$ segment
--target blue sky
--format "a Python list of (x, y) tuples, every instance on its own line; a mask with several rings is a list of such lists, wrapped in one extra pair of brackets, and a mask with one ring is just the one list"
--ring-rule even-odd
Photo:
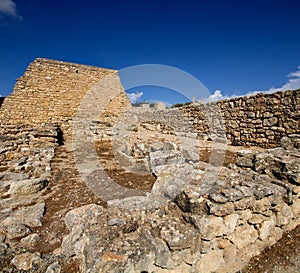
[[(202, 82), (211, 93), (221, 89), (221, 96), (241, 95), (253, 91), (285, 87), (300, 87), (300, 67), (300, 1), (289, 0), (281, 1), (256, 0), (190, 1), (156, 1), (126, 1), (116, 0), (112, 1), (28, 0), (0, 0), (0, 95), (5, 96), (11, 93), (16, 79), (22, 75), (29, 63), (38, 57), (42, 57), (121, 70), (129, 66), (144, 64), (160, 64), (173, 66), (189, 73)], [(144, 93), (140, 100), (161, 100), (165, 99), (171, 102), (179, 101), (174, 92), (163, 92), (163, 99), (159, 89), (141, 87), (131, 91)]]

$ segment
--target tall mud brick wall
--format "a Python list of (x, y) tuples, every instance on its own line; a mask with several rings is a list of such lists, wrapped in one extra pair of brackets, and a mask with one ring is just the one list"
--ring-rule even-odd
[[(58, 123), (66, 139), (72, 134), (72, 119), (76, 113), (77, 109), (86, 93), (98, 82), (106, 76), (118, 72), (114, 70), (105, 69), (91, 66), (75, 64), (66, 62), (38, 58), (30, 64), (23, 76), (19, 78), (14, 88), (14, 92), (4, 100), (0, 110), (0, 119), (2, 124), (8, 123), (12, 123), (16, 124), (21, 123), (36, 125), (46, 123)], [(117, 112), (130, 106), (130, 103), (125, 93), (121, 90), (120, 95), (108, 106), (109, 110)]]

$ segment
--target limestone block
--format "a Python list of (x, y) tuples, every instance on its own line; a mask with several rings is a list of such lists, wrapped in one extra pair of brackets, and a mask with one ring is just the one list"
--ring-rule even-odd
[(12, 195), (26, 195), (35, 193), (45, 188), (48, 182), (46, 179), (38, 178), (36, 179), (29, 179), (25, 180), (17, 181), (11, 184), (8, 193)]
[(32, 233), (34, 234), (31, 234), (21, 239), (21, 241), (20, 241), (23, 245), (28, 246), (32, 246), (36, 244), (40, 239), (40, 236), (36, 233)]
[(286, 204), (285, 202), (281, 201), (276, 207), (276, 225), (281, 227), (282, 226), (287, 225), (291, 219), (292, 219), (294, 215), (293, 216), (293, 211), (291, 207)]
[(263, 120), (263, 125), (266, 126), (273, 126), (277, 124), (278, 122), (278, 118), (276, 117), (273, 117), (269, 118)]
[(252, 168), (254, 164), (253, 163), (254, 158), (255, 154), (250, 150), (240, 150), (238, 153), (238, 158), (237, 156), (236, 164), (241, 167), (243, 167)]
[(297, 200), (296, 198), (291, 206), (290, 206), (293, 212), (294, 217), (296, 217), (300, 215), (300, 200), (298, 197)]
[(247, 225), (249, 224), (245, 224), (237, 227), (234, 233), (229, 236), (230, 241), (239, 249), (242, 249), (246, 247), (257, 240), (258, 236), (258, 233), (253, 226)]
[(237, 225), (241, 225), (247, 223), (248, 220), (252, 218), (252, 211), (249, 209), (244, 209), (246, 210), (237, 211), (237, 213), (239, 216), (238, 222)]
[(274, 217), (271, 217), (270, 220), (265, 221), (259, 225), (259, 238), (264, 241), (265, 240), (270, 236), (275, 227), (275, 221)]
[(197, 236), (197, 232), (194, 227), (180, 224), (175, 226), (174, 222), (169, 224), (173, 226), (163, 226), (160, 232), (160, 237), (165, 241), (166, 241), (170, 249), (175, 250), (179, 250), (188, 248), (192, 246), (194, 240)]
[(263, 115), (264, 118), (268, 118), (273, 117), (273, 113), (269, 112), (264, 112)]
[(266, 197), (259, 200), (256, 200), (251, 206), (251, 208), (254, 212), (261, 213), (266, 211), (270, 209), (271, 208), (271, 204), (269, 199)]
[(226, 263), (227, 264), (234, 262), (236, 259), (237, 251), (237, 247), (235, 245), (231, 244), (230, 244), (224, 248), (223, 251), (224, 256), (224, 260)]
[(31, 233), (30, 229), (23, 224), (19, 223), (12, 223), (6, 226), (6, 235), (8, 239), (13, 239), (26, 236), (27, 235)]
[(44, 214), (45, 204), (46, 203), (38, 203), (34, 205), (27, 207), (22, 207), (12, 212), (9, 217), (6, 218), (2, 223), (3, 226), (7, 226), (13, 223), (18, 223), (23, 224), (29, 227), (37, 227), (42, 225), (42, 224), (41, 220)]
[(268, 247), (273, 245), (277, 243), (282, 237), (283, 233), (283, 230), (280, 228), (275, 226), (275, 228), (271, 231), (268, 241)]
[(175, 267), (174, 263), (171, 258), (171, 254), (165, 242), (162, 240), (158, 238), (156, 238), (153, 240), (155, 251), (155, 257), (154, 264), (160, 267), (165, 268), (171, 268), (171, 269)]
[(224, 227), (223, 234), (225, 235), (229, 235), (234, 232), (235, 229), (239, 218), (239, 215), (237, 214), (230, 214), (232, 215), (228, 215), (223, 218)]
[[(224, 234), (224, 226), (222, 217), (209, 216), (205, 216), (191, 215), (190, 220), (200, 232), (202, 238), (206, 240), (211, 240), (216, 237), (221, 236)], [(227, 230), (225, 231), (228, 231), (228, 227)]]
[(209, 213), (214, 215), (217, 216), (223, 216), (228, 215), (234, 213), (235, 209), (234, 210), (234, 205), (232, 202), (228, 202), (223, 204), (219, 204), (212, 202), (208, 201), (206, 202), (208, 209), (209, 207)]
[(244, 210), (248, 208), (255, 202), (255, 197), (253, 196), (249, 196), (251, 197), (247, 197), (233, 203), (235, 210)]
[[(184, 249), (184, 250), (172, 252), (172, 260), (176, 263), (181, 263), (183, 260), (186, 264), (193, 265), (197, 262), (198, 258), (199, 260), (199, 255), (202, 255), (197, 251), (196, 251), (189, 249)], [(198, 242), (194, 242), (197, 244), (198, 244)]]
[(267, 218), (267, 217), (261, 214), (260, 214), (254, 213), (256, 214), (252, 214), (252, 216), (248, 221), (249, 223), (253, 225), (260, 224), (268, 219)]
[(214, 250), (206, 254), (201, 255), (201, 256), (198, 262), (196, 263), (194, 272), (217, 272), (219, 268), (226, 264), (225, 263), (223, 256), (223, 250), (219, 249), (215, 250)]

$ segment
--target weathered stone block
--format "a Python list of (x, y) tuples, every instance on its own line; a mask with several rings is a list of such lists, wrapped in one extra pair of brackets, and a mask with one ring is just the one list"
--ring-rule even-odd
[(270, 236), (273, 231), (275, 227), (275, 221), (274, 217), (272, 217), (268, 220), (263, 222), (259, 225), (259, 235), (260, 239), (264, 241), (265, 240)]
[(292, 208), (285, 203), (286, 202), (281, 201), (275, 208), (277, 212), (276, 213), (276, 225), (279, 226), (283, 226), (288, 224), (289, 222), (293, 217), (293, 212)]
[(11, 184), (8, 193), (12, 195), (26, 195), (35, 193), (45, 188), (48, 182), (46, 179), (36, 178), (38, 179), (29, 179), (27, 180), (17, 181)]
[(300, 215), (300, 200), (298, 197), (297, 200), (296, 198), (291, 206), (290, 206), (293, 212), (293, 214), (296, 218), (297, 217)]
[(237, 214), (230, 214), (232, 215), (228, 215), (223, 218), (224, 227), (223, 234), (225, 235), (229, 235), (234, 232), (235, 228), (236, 228), (239, 217), (239, 215)]
[(272, 118), (264, 119), (263, 121), (263, 125), (266, 126), (273, 126), (277, 124), (278, 122), (278, 118), (276, 117), (270, 117)]
[(251, 205), (251, 209), (255, 212), (260, 213), (262, 213), (270, 209), (271, 208), (271, 204), (269, 199), (266, 197), (259, 200), (257, 200)]
[(229, 237), (232, 242), (238, 249), (242, 249), (246, 247), (252, 243), (255, 242), (258, 237), (258, 234), (254, 227), (247, 224), (245, 224), (237, 227), (234, 233), (231, 235)]
[(224, 204), (217, 204), (213, 202), (207, 201), (207, 206), (209, 209), (209, 213), (218, 216), (223, 216), (228, 215), (234, 213), (235, 209), (234, 210), (234, 205), (232, 202), (228, 202)]
[(196, 264), (195, 266), (195, 270), (197, 270), (197, 272), (215, 272), (224, 265), (225, 265), (225, 262), (223, 256), (223, 250), (219, 249), (218, 249), (202, 255), (201, 256), (199, 260)]
[(211, 240), (215, 238), (224, 234), (224, 228), (223, 221), (222, 217), (208, 216), (201, 216), (193, 215), (189, 218), (191, 223), (193, 223), (200, 233), (202, 238), (206, 240)]

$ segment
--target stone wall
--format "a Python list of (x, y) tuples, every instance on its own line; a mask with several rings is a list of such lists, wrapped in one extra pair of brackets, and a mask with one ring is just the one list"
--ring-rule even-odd
[(46, 174), (50, 175), (50, 164), (54, 154), (54, 149), (60, 142), (60, 132), (57, 124), (41, 124), (38, 126), (33, 126), (21, 124), (0, 124), (0, 171), (3, 175), (6, 172), (10, 172), (26, 174), (27, 177), (32, 177), (36, 178)]
[[(71, 134), (72, 120), (86, 93), (98, 82), (106, 76), (116, 73), (118, 71), (46, 59), (36, 59), (27, 69), (23, 76), (18, 79), (13, 93), (4, 100), (0, 110), (0, 120), (12, 123), (40, 124), (46, 122), (58, 122), (67, 139)], [(299, 133), (299, 120), (300, 90), (294, 90), (267, 94), (263, 93), (252, 96), (242, 97), (205, 104), (192, 104), (183, 108), (187, 118), (194, 127), (194, 132), (202, 134), (215, 134), (225, 136), (233, 143), (244, 145), (258, 145), (264, 147), (272, 147), (278, 145), (278, 141), (284, 136), (295, 133)], [(101, 120), (112, 125), (118, 118), (120, 113), (130, 107), (129, 101), (124, 91), (120, 89), (120, 95), (113, 99), (101, 115)], [(107, 90), (102, 90), (104, 99), (110, 92), (109, 87)], [(170, 112), (169, 116), (174, 114), (182, 121), (181, 114)], [(157, 111), (161, 121), (163, 117), (159, 115), (162, 110)], [(171, 127), (176, 126), (177, 122), (172, 122)], [(220, 115), (225, 123), (220, 122)], [(168, 123), (168, 117), (165, 122)], [(149, 118), (153, 117), (152, 113)]]
[[(67, 138), (71, 133), (71, 123), (77, 109), (86, 93), (98, 82), (106, 76), (117, 72), (117, 71), (95, 67), (39, 58), (30, 64), (23, 76), (19, 78), (14, 88), (14, 92), (6, 98), (0, 110), (0, 120), (8, 120), (15, 123), (38, 124), (46, 122), (57, 122), (62, 129)], [(120, 96), (121, 100), (114, 99), (119, 102), (115, 106), (110, 106), (111, 110), (119, 111), (120, 103), (129, 106), (129, 101), (124, 94)], [(107, 96), (103, 93), (103, 97)]]
[[(221, 134), (225, 129), (227, 138), (232, 142), (243, 145), (256, 145), (264, 147), (270, 147), (277, 146), (280, 139), (284, 136), (300, 132), (300, 125), (299, 121), (300, 115), (300, 89), (292, 91), (281, 91), (270, 94), (262, 93), (252, 96), (239, 97), (228, 100), (219, 101), (215, 103), (202, 104), (198, 105), (194, 104), (187, 106), (183, 109), (193, 125), (197, 133), (216, 134)], [(220, 116), (223, 120), (225, 125), (220, 124)]]

